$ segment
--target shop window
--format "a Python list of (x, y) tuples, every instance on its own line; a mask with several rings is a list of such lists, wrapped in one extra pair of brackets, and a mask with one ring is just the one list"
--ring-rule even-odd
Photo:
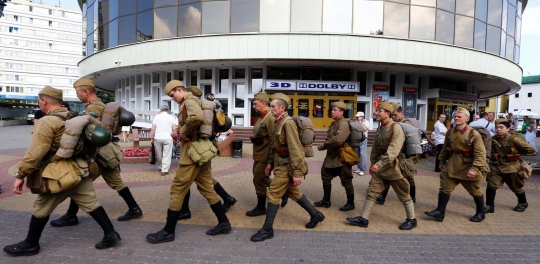
[(357, 74), (357, 81), (358, 81), (360, 86), (360, 90), (359, 95), (364, 95), (364, 97), (367, 93), (367, 72), (363, 71), (358, 71)]
[(407, 73), (404, 77), (404, 83), (407, 84), (412, 84), (410, 85), (414, 84), (412, 80), (412, 76), (411, 75), (407, 75)]
[(203, 72), (204, 73), (202, 77), (204, 77), (201, 79), (210, 80), (212, 79), (212, 69), (204, 69)]
[(154, 73), (156, 72), (152, 73), (152, 83), (159, 83), (160, 75), (159, 73)]
[(386, 81), (384, 79), (384, 73), (382, 72), (375, 72), (374, 75), (374, 80), (377, 82), (382, 82)]
[(235, 84), (234, 87), (234, 95), (235, 99), (234, 106), (236, 108), (244, 108), (245, 102), (246, 101), (242, 98), (241, 97), (245, 92), (245, 86), (243, 85), (239, 85)]
[(300, 69), (298, 68), (272, 68), (268, 67), (267, 72), (268, 79), (292, 80), (296, 80), (299, 79), (300, 75)]
[(219, 72), (219, 78), (218, 89), (217, 94), (222, 93), (225, 91), (225, 87), (229, 86), (228, 85), (229, 77), (229, 69), (220, 69)]
[(178, 71), (178, 76), (177, 80), (183, 81), (184, 79), (184, 71)]
[(528, 96), (529, 98), (532, 97), (532, 93), (528, 93)]
[(515, 96), (515, 98), (519, 98), (519, 93), (516, 93)]
[(137, 75), (136, 78), (136, 85), (141, 85), (142, 83), (142, 75)]
[(243, 126), (244, 124), (244, 119), (243, 115), (235, 115), (233, 116), (234, 120), (234, 125), (237, 126)]
[(197, 72), (196, 70), (192, 70), (191, 72), (190, 70), (190, 85), (193, 86), (197, 86)]
[(248, 93), (250, 94), (256, 92), (262, 91), (263, 83), (263, 69), (261, 68), (251, 68), (250, 83), (249, 89)]
[(228, 99), (217, 99), (221, 104), (222, 105), (222, 109), (225, 115), (226, 114), (228, 113)]
[(350, 81), (351, 79), (351, 70), (345, 69), (322, 69), (322, 80), (331, 81)]
[(396, 75), (392, 74), (390, 76), (390, 86), (389, 84), (390, 88), (389, 95), (391, 97), (395, 97), (396, 85)]
[(305, 67), (306, 68), (301, 68), (301, 79), (304, 80), (321, 80), (321, 68), (317, 68)]
[(167, 83), (172, 80), (172, 73), (171, 72), (167, 72), (166, 77), (166, 81)]
[(489, 105), (490, 101), (489, 99), (487, 100), (486, 101), (486, 107), (489, 107), (490, 103)]
[(235, 68), (233, 74), (234, 72), (233, 79), (245, 79), (245, 69), (243, 68)]
[(203, 95), (208, 95), (206, 94), (212, 93), (212, 85), (210, 85), (206, 84), (208, 85), (203, 85)]

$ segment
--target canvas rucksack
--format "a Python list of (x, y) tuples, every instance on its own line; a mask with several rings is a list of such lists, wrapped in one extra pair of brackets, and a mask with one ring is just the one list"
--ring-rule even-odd
[(420, 144), (421, 142), (420, 136), (418, 134), (418, 130), (415, 126), (400, 122), (394, 122), (391, 126), (389, 135), (388, 142), (390, 142), (393, 135), (393, 126), (398, 123), (404, 132), (405, 136), (405, 141), (402, 148), (404, 148), (407, 155), (413, 155), (422, 154), (423, 152)]
[[(315, 139), (314, 125), (311, 120), (307, 117), (302, 116), (298, 116), (292, 118), (295, 123), (297, 127), (300, 142), (304, 148), (305, 153), (305, 157), (314, 157), (314, 152), (312, 148), (312, 145)], [(282, 133), (282, 124), (279, 129), (278, 134), (280, 136), (282, 145), (287, 141), (285, 140), (286, 136), (285, 133)], [(280, 123), (284, 124), (287, 119), (292, 117), (288, 117)]]
[(362, 142), (366, 140), (366, 137), (363, 131), (363, 128), (362, 123), (355, 119), (349, 119), (351, 120), (347, 120), (350, 130), (349, 141), (349, 145), (354, 148), (355, 148), (359, 147)]
[(109, 130), (113, 135), (117, 135), (121, 133), (121, 126), (131, 126), (135, 121), (135, 116), (129, 111), (123, 108), (119, 103), (115, 102), (110, 102), (105, 105), (103, 113), (101, 119), (101, 125), (105, 128)]
[(472, 139), (474, 138), (471, 134), (473, 130), (476, 130), (481, 136), (483, 142), (486, 149), (486, 155), (490, 155), (492, 147), (492, 140), (491, 133), (486, 127), (480, 126), (473, 126), (466, 136), (468, 144), (469, 149), (472, 143)]
[(76, 157), (93, 156), (97, 148), (107, 145), (111, 140), (111, 134), (108, 130), (103, 128), (101, 123), (96, 119), (89, 115), (83, 115), (74, 117), (65, 121), (64, 127), (65, 127), (64, 133), (61, 137), (60, 141), (60, 145), (55, 155), (61, 158), (69, 158)]

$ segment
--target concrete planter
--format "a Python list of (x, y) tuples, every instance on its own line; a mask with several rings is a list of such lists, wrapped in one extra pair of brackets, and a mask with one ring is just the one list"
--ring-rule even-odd
[(124, 157), (121, 163), (124, 164), (135, 164), (148, 163), (150, 159), (150, 157), (148, 156), (144, 156), (142, 157)]

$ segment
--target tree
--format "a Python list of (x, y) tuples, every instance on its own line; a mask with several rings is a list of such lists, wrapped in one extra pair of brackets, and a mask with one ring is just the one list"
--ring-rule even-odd
[(115, 93), (109, 91), (98, 89), (96, 89), (96, 93), (97, 97), (101, 99), (104, 104), (106, 104), (110, 102), (115, 102)]

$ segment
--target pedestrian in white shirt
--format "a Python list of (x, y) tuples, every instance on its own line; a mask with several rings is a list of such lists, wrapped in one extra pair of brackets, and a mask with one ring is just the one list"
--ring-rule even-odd
[(487, 112), (483, 112), (481, 113), (480, 114), (480, 118), (477, 120), (470, 123), (469, 126), (474, 127), (474, 126), (483, 127), (490, 131), (492, 137), (495, 133), (495, 127), (494, 123), (490, 123), (490, 122), (488, 119), (489, 114)]
[(358, 170), (354, 171), (354, 173), (358, 173), (362, 177), (365, 173), (366, 169), (366, 165), (367, 155), (366, 156), (367, 145), (368, 139), (367, 141), (369, 127), (370, 123), (369, 121), (365, 119), (365, 115), (364, 112), (357, 112), (356, 117), (358, 121), (362, 124), (364, 134), (366, 138), (360, 145), (359, 147), (355, 149), (360, 158), (360, 163), (357, 164), (357, 166)]
[(177, 129), (177, 120), (173, 116), (169, 114), (169, 108), (166, 104), (160, 107), (160, 113), (154, 117), (154, 118), (150, 134), (151, 138), (151, 143), (154, 143), (156, 152), (156, 163), (160, 170), (163, 177), (168, 173), (170, 167), (172, 155), (173, 139), (171, 136), (172, 131)]
[(438, 157), (443, 148), (445, 137), (447, 132), (447, 128), (444, 123), (446, 119), (446, 115), (444, 114), (440, 114), (438, 120), (435, 124), (434, 127), (434, 131), (432, 132), (434, 135), (434, 139), (437, 149), (437, 153), (435, 166), (435, 170), (436, 172), (440, 172), (439, 165), (440, 162)]

